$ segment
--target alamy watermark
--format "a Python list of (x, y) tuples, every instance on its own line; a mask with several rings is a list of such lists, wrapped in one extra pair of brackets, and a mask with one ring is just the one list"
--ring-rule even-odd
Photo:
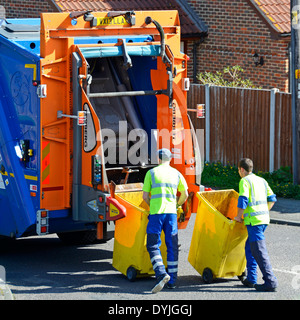
[(6, 283), (6, 273), (5, 266), (4, 268), (1, 264), (0, 266), (0, 284), (2, 283)]
[(295, 273), (297, 274), (293, 277), (292, 282), (291, 284), (293, 289), (298, 290), (300, 289), (300, 265), (297, 265), (293, 267), (292, 270), (293, 273)]
[(296, 30), (300, 29), (300, 5), (295, 5), (297, 6), (293, 6), (292, 11), (292, 28), (296, 29)]
[(97, 155), (103, 153), (105, 164), (114, 165), (140, 165), (157, 164), (157, 145), (170, 150), (172, 154), (174, 164), (186, 166), (186, 175), (197, 174), (201, 174), (204, 161), (202, 157), (204, 153), (203, 147), (204, 143), (204, 129), (198, 129), (195, 131), (191, 129), (184, 129), (183, 126), (171, 130), (165, 129), (152, 129), (149, 136), (146, 130), (140, 128), (130, 129), (127, 121), (119, 121), (118, 125), (114, 124), (114, 130), (109, 128), (103, 128), (97, 134), (94, 130), (94, 126), (89, 125), (89, 120), (83, 130), (83, 148), (85, 152), (89, 152), (94, 149), (99, 141), (101, 142)]
[[(6, 17), (6, 14), (5, 7), (1, 5), (0, 6), (0, 20), (3, 19), (7, 18)], [(0, 24), (1, 26), (1, 22)]]
[(11, 291), (9, 287), (6, 283), (6, 271), (4, 266), (0, 265), (0, 300), (13, 300), (15, 299), (14, 296)]

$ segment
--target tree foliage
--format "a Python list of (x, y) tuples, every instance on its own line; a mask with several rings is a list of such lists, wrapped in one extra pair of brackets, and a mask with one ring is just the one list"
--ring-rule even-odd
[(244, 69), (240, 66), (238, 65), (234, 65), (236, 66), (229, 66), (224, 68), (223, 71), (218, 71), (214, 73), (212, 72), (206, 72), (200, 73), (197, 75), (197, 79), (203, 84), (207, 84), (219, 86), (233, 87), (252, 88), (259, 88), (261, 87), (256, 87), (252, 82), (251, 80), (247, 79), (243, 79), (242, 75), (240, 74), (244, 73)]

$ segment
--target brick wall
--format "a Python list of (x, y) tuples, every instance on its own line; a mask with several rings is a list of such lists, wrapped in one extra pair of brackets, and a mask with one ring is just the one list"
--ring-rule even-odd
[(7, 18), (39, 18), (41, 12), (50, 12), (57, 11), (50, 3), (49, 1), (45, 0), (0, 0), (0, 5), (5, 7), (6, 17)]
[[(226, 66), (241, 65), (245, 71), (244, 77), (252, 80), (255, 85), (268, 89), (275, 87), (283, 91), (288, 91), (289, 66), (288, 59), (288, 46), (290, 41), (290, 37), (284, 38), (279, 36), (270, 30), (270, 29), (247, 0), (187, 0), (192, 7), (204, 21), (207, 25), (209, 29), (209, 35), (205, 42), (198, 46), (197, 55), (197, 68), (196, 72), (213, 71), (221, 70)], [(25, 18), (29, 17), (34, 18), (40, 16), (40, 12), (47, 12), (58, 11), (50, 3), (52, 1), (42, 0), (0, 0), (0, 5), (5, 7), (7, 18)], [(191, 57), (188, 70), (188, 75), (192, 80), (193, 76), (193, 41), (188, 41), (187, 46), (187, 54)], [(265, 61), (263, 66), (255, 67), (253, 59), (253, 55), (256, 51)]]
[[(255, 85), (268, 89), (275, 87), (283, 91), (288, 91), (289, 66), (288, 59), (288, 46), (290, 41), (290, 37), (281, 37), (270, 29), (254, 8), (245, 0), (187, 0), (192, 7), (204, 21), (207, 25), (209, 30), (208, 38), (198, 48), (197, 54), (198, 72), (222, 70), (226, 66), (241, 65), (245, 71), (244, 76), (252, 80)], [(264, 65), (256, 67), (254, 64), (253, 56), (256, 51), (264, 60)], [(192, 49), (192, 45), (188, 45), (188, 55), (193, 58)]]

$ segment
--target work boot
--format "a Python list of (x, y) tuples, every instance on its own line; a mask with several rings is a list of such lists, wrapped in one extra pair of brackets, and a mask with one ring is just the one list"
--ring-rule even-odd
[(170, 276), (167, 274), (165, 274), (163, 275), (159, 277), (158, 277), (156, 285), (153, 287), (152, 292), (153, 293), (157, 293), (161, 291), (164, 287), (165, 284), (170, 280)]

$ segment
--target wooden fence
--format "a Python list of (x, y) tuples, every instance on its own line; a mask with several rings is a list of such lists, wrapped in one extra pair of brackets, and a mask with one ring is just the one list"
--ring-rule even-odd
[(288, 166), (292, 167), (292, 137), (291, 94), (277, 91), (277, 89), (267, 90), (223, 87), (192, 84), (188, 96), (188, 110), (196, 109), (198, 104), (205, 104), (205, 119), (198, 119), (195, 112), (188, 112), (194, 125), (195, 129), (203, 129), (204, 135), (204, 144), (202, 157), (206, 161), (215, 162), (219, 161), (224, 164), (236, 165), (240, 158), (245, 157), (251, 158), (254, 162), (255, 170), (267, 171), (271, 172), (278, 169), (282, 166)]

